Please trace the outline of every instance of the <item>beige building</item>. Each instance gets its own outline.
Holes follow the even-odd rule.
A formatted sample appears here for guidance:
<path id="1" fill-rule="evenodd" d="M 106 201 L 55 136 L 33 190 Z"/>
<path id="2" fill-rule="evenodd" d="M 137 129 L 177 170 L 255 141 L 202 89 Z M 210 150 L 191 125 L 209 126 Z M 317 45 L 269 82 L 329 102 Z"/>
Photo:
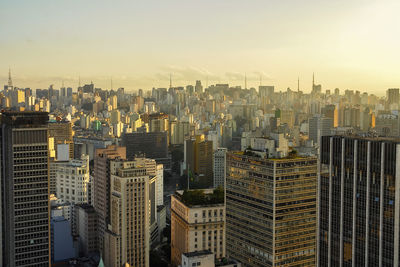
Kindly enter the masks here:
<path id="1" fill-rule="evenodd" d="M 59 144 L 68 144 L 69 150 L 69 159 L 73 159 L 74 157 L 74 148 L 73 135 L 74 135 L 71 122 L 67 121 L 59 121 L 55 122 L 49 122 L 48 126 L 49 128 L 49 137 L 52 137 L 54 140 L 54 147 L 56 155 L 57 155 L 58 147 Z"/>
<path id="2" fill-rule="evenodd" d="M 110 165 L 111 175 L 110 198 L 110 223 L 104 237 L 104 260 L 105 266 L 112 267 L 118 267 L 126 264 L 137 267 L 149 267 L 150 226 L 150 202 L 149 191 L 150 177 L 147 168 L 136 161 L 112 160 Z"/>
<path id="3" fill-rule="evenodd" d="M 89 155 L 82 155 L 81 160 L 75 159 L 63 162 L 61 161 L 52 162 L 55 166 L 56 182 L 56 194 L 57 198 L 67 201 L 73 204 L 89 203 L 89 194 L 88 189 L 90 181 L 89 166 Z"/>
<path id="4" fill-rule="evenodd" d="M 193 252 L 205 250 L 209 250 L 214 253 L 216 258 L 221 258 L 225 257 L 225 208 L 223 194 L 218 198 L 214 198 L 218 190 L 207 189 L 203 190 L 177 191 L 171 198 L 171 261 L 174 266 L 180 265 L 183 253 Z M 213 198 L 218 200 L 213 202 Z M 198 197 L 193 197 L 194 194 Z"/>
<path id="5" fill-rule="evenodd" d="M 93 179 L 94 197 L 94 207 L 98 215 L 99 248 L 103 253 L 103 238 L 106 227 L 109 221 L 110 206 L 109 202 L 110 196 L 110 161 L 117 158 L 126 159 L 126 147 L 118 147 L 114 145 L 110 145 L 103 149 L 97 149 L 94 159 L 94 175 Z"/>

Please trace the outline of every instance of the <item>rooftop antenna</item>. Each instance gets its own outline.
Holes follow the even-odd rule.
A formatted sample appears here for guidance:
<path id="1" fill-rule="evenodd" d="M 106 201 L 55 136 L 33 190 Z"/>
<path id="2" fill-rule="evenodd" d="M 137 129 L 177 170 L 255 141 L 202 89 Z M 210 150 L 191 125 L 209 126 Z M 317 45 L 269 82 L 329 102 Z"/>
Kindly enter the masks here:
<path id="1" fill-rule="evenodd" d="M 313 80 L 312 82 L 313 88 L 315 84 L 314 73 L 313 71 Z"/>
<path id="2" fill-rule="evenodd" d="M 13 87 L 13 85 L 11 75 L 11 70 L 9 66 L 9 72 L 8 83 L 8 87 L 11 87 L 9 88 Z"/>
<path id="3" fill-rule="evenodd" d="M 260 86 L 262 86 L 262 74 L 260 74 Z"/>
<path id="4" fill-rule="evenodd" d="M 64 80 L 62 80 L 62 88 L 64 88 Z"/>
<path id="5" fill-rule="evenodd" d="M 245 89 L 247 89 L 247 76 L 245 72 Z"/>
<path id="6" fill-rule="evenodd" d="M 111 76 L 111 90 L 113 90 L 113 81 Z"/>
<path id="7" fill-rule="evenodd" d="M 170 72 L 170 87 L 168 88 L 172 88 L 172 76 Z"/>
<path id="8" fill-rule="evenodd" d="M 208 74 L 206 77 L 206 88 L 208 88 Z"/>
<path id="9" fill-rule="evenodd" d="M 79 74 L 78 81 L 78 87 L 81 87 L 81 78 Z"/>
<path id="10" fill-rule="evenodd" d="M 299 93 L 299 77 L 298 77 L 297 90 Z"/>

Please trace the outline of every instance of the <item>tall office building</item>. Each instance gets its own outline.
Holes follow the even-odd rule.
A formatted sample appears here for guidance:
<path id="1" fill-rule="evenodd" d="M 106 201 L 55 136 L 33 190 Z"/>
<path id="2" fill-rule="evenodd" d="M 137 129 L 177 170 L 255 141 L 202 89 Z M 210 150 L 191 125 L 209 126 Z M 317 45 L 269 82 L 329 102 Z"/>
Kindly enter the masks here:
<path id="1" fill-rule="evenodd" d="M 169 169 L 171 164 L 170 159 L 168 155 L 168 132 L 150 132 L 148 133 L 136 132 L 134 133 L 127 133 L 122 136 L 122 145 L 126 147 L 126 154 L 128 158 L 132 158 L 136 155 L 141 154 L 148 158 L 155 159 L 159 163 L 163 164 L 165 169 Z"/>
<path id="2" fill-rule="evenodd" d="M 78 240 L 80 253 L 84 255 L 88 255 L 91 253 L 98 251 L 98 231 L 97 222 L 98 224 L 97 214 L 92 206 L 87 204 L 79 204 L 74 206 L 74 213 L 73 220 L 74 218 L 73 229 L 73 233 L 75 236 L 79 236 Z"/>
<path id="3" fill-rule="evenodd" d="M 197 80 L 195 86 L 195 92 L 198 93 L 203 93 L 203 87 L 200 80 Z"/>
<path id="4" fill-rule="evenodd" d="M 103 241 L 104 233 L 107 227 L 109 221 L 110 205 L 110 185 L 111 181 L 110 170 L 110 161 L 117 158 L 126 159 L 126 147 L 118 147 L 114 145 L 110 145 L 103 149 L 97 149 L 94 159 L 94 175 L 93 179 L 94 195 L 94 207 L 98 215 L 99 248 L 102 252 L 103 248 Z"/>
<path id="5" fill-rule="evenodd" d="M 387 103 L 388 105 L 395 104 L 399 104 L 400 97 L 399 94 L 399 88 L 391 88 L 387 90 L 387 94 L 386 95 L 387 99 Z"/>
<path id="6" fill-rule="evenodd" d="M 213 186 L 213 142 L 205 139 L 204 135 L 197 135 L 189 139 L 185 140 L 184 149 L 184 158 L 186 165 L 186 169 L 189 173 L 189 175 L 193 175 L 198 177 L 205 182 L 205 185 L 209 186 Z"/>
<path id="7" fill-rule="evenodd" d="M 310 118 L 309 121 L 309 133 L 308 131 L 309 136 L 309 140 L 313 141 L 315 145 L 319 145 L 321 136 L 331 135 L 331 128 L 334 126 L 333 119 L 322 116 L 318 114 L 317 114 Z"/>
<path id="8" fill-rule="evenodd" d="M 327 105 L 321 109 L 321 113 L 327 118 L 331 118 L 333 121 L 333 127 L 338 127 L 339 123 L 338 125 L 339 119 L 338 114 L 338 110 L 336 106 L 337 105 Z"/>
<path id="9" fill-rule="evenodd" d="M 72 126 L 71 122 L 67 121 L 51 121 L 49 124 L 49 137 L 53 137 L 54 139 L 54 148 L 57 156 L 58 149 L 58 145 L 61 144 L 68 144 L 69 148 L 69 158 L 72 159 L 74 158 L 74 150 L 73 133 Z"/>
<path id="10" fill-rule="evenodd" d="M 146 167 L 135 161 L 112 160 L 110 171 L 111 175 L 110 196 L 110 225 L 105 233 L 104 242 L 105 248 L 103 253 L 106 266 L 124 266 L 124 264 L 137 267 L 149 267 L 150 226 L 150 190 L 149 185 L 150 176 Z"/>
<path id="11" fill-rule="evenodd" d="M 37 266 L 50 266 L 50 226 L 49 219 L 50 215 L 49 204 L 48 135 L 48 114 L 44 112 L 14 112 L 8 111 L 1 114 L 1 147 L 1 208 L 2 214 L 0 223 L 1 229 L 1 235 L 2 253 L 0 253 L 0 266 Z"/>
<path id="12" fill-rule="evenodd" d="M 322 136 L 321 157 L 319 179 L 319 232 L 318 239 L 319 255 L 319 266 L 399 266 L 400 204 L 400 144 L 397 139 L 383 138 L 375 138 L 348 136 Z"/>
<path id="13" fill-rule="evenodd" d="M 226 157 L 227 149 L 225 148 L 218 148 L 218 149 L 214 151 L 213 162 L 213 168 L 214 184 L 214 188 L 215 188 L 219 186 L 225 187 L 226 167 Z"/>
<path id="14" fill-rule="evenodd" d="M 316 255 L 317 209 L 316 205 L 317 177 L 317 159 L 313 157 L 297 157 L 277 159 L 266 159 L 249 152 L 233 152 L 227 154 L 226 201 L 226 244 L 227 256 L 241 262 L 243 266 L 316 266 Z"/>

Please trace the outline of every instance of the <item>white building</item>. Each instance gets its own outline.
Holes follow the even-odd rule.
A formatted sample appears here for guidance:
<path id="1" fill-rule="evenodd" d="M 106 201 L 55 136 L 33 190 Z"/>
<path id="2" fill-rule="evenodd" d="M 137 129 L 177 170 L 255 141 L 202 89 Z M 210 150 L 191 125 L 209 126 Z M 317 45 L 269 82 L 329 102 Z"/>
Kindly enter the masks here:
<path id="1" fill-rule="evenodd" d="M 220 186 L 224 187 L 226 174 L 226 155 L 227 149 L 225 148 L 219 148 L 214 152 L 213 159 L 213 164 L 214 186 L 215 188 L 219 186 Z"/>
<path id="2" fill-rule="evenodd" d="M 202 250 L 204 251 L 200 251 L 185 253 L 182 254 L 182 262 L 181 267 L 191 267 L 195 266 L 208 267 L 213 267 L 215 266 L 214 259 L 214 254 L 211 252 L 207 250 Z"/>
<path id="3" fill-rule="evenodd" d="M 156 180 L 155 184 L 156 188 L 156 206 L 164 205 L 163 204 L 163 164 L 157 164 L 156 169 Z"/>
<path id="4" fill-rule="evenodd" d="M 72 204 L 89 203 L 88 184 L 90 183 L 89 166 L 89 156 L 83 155 L 81 160 L 75 159 L 63 162 L 56 162 L 56 196 L 60 199 L 70 202 Z"/>

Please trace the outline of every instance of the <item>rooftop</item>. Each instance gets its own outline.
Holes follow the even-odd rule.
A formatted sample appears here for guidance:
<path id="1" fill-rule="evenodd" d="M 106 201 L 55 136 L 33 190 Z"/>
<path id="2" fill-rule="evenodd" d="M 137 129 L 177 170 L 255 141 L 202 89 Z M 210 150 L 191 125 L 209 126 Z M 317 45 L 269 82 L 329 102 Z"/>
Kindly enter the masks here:
<path id="1" fill-rule="evenodd" d="M 186 256 L 187 257 L 193 257 L 202 256 L 209 255 L 213 255 L 213 253 L 211 251 L 207 250 L 201 250 L 203 251 L 199 251 L 191 252 L 184 253 L 182 254 Z"/>
<path id="2" fill-rule="evenodd" d="M 222 187 L 219 187 L 215 189 L 205 189 L 183 190 L 185 191 L 180 190 L 175 192 L 175 197 L 177 198 L 188 207 L 201 206 L 207 206 L 223 204 L 224 202 L 224 191 Z"/>

